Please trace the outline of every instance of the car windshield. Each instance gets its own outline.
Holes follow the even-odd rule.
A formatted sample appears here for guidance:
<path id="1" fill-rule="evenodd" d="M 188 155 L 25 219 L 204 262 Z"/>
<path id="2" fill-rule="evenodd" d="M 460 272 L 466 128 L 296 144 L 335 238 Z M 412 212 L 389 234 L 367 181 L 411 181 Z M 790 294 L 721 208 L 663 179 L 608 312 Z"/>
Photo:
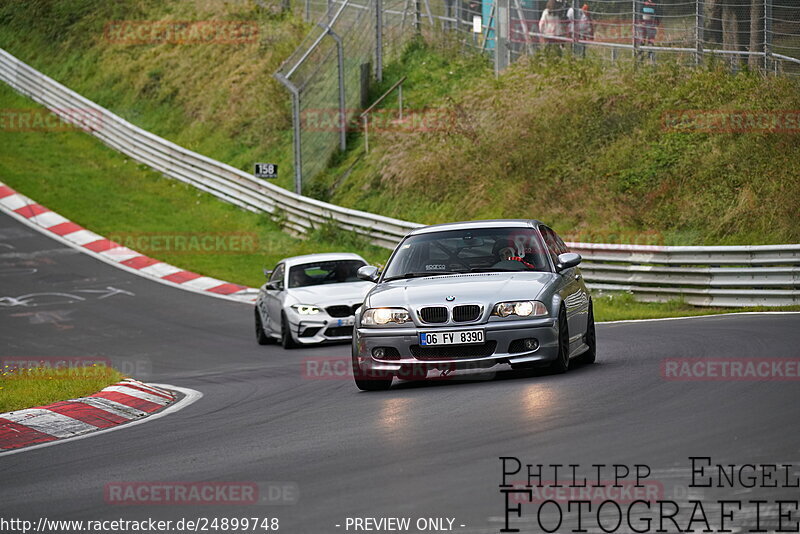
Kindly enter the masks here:
<path id="1" fill-rule="evenodd" d="M 316 262 L 307 264 L 292 266 L 289 271 L 289 288 L 295 288 L 327 284 L 350 282 L 354 282 L 359 281 L 357 274 L 358 269 L 366 264 L 359 260 L 336 260 L 334 261 Z"/>
<path id="2" fill-rule="evenodd" d="M 532 271 L 551 271 L 548 255 L 535 229 L 530 228 L 508 227 L 454 230 L 414 235 L 407 238 L 403 241 L 385 269 L 384 280 L 469 272 Z"/>

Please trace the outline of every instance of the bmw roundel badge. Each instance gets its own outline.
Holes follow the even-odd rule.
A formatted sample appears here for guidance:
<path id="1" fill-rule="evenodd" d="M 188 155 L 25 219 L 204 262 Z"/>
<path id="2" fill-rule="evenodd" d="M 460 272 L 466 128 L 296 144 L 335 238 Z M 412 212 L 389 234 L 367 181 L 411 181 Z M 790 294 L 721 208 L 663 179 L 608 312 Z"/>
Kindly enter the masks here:
<path id="1" fill-rule="evenodd" d="M 457 298 L 454 296 L 447 296 L 446 299 L 446 301 L 451 302 L 455 300 Z"/>

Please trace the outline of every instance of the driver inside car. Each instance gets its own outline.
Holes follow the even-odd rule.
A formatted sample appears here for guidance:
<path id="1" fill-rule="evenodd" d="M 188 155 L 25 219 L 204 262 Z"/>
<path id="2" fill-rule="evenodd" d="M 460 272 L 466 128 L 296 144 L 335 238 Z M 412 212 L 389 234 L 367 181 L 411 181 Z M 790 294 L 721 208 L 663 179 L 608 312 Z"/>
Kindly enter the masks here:
<path id="1" fill-rule="evenodd" d="M 522 252 L 520 252 L 521 243 L 516 243 L 513 239 L 500 237 L 496 240 L 492 250 L 494 256 L 497 261 L 492 267 L 493 268 L 508 270 L 541 270 L 536 265 L 536 253 L 526 253 L 526 249 L 522 246 Z"/>

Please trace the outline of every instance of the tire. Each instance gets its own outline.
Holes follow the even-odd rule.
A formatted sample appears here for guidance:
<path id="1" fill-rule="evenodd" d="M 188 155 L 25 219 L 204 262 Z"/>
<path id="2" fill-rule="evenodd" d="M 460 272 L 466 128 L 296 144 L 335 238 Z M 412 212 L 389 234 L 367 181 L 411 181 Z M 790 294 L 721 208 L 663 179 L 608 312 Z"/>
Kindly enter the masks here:
<path id="1" fill-rule="evenodd" d="M 297 347 L 298 345 L 294 340 L 291 335 L 289 328 L 289 324 L 285 314 L 281 314 L 281 343 L 284 349 L 289 350 Z"/>
<path id="2" fill-rule="evenodd" d="M 265 345 L 269 344 L 273 339 L 264 332 L 263 323 L 257 308 L 256 306 L 254 310 L 255 314 L 255 331 L 257 343 L 260 345 Z"/>
<path id="3" fill-rule="evenodd" d="M 558 320 L 558 355 L 556 360 L 551 364 L 550 368 L 551 372 L 558 374 L 565 373 L 569 368 L 569 337 L 568 326 L 565 308 L 562 306 L 559 311 Z"/>
<path id="4" fill-rule="evenodd" d="M 384 391 L 390 389 L 393 379 L 393 375 L 385 373 L 372 373 L 362 370 L 358 362 L 358 358 L 355 339 L 354 339 L 351 356 L 352 362 L 354 380 L 357 387 L 363 391 Z"/>
<path id="5" fill-rule="evenodd" d="M 596 336 L 592 302 L 590 302 L 587 323 L 587 328 L 585 336 L 585 342 L 589 348 L 580 357 L 580 362 L 587 364 L 593 364 L 596 360 Z"/>

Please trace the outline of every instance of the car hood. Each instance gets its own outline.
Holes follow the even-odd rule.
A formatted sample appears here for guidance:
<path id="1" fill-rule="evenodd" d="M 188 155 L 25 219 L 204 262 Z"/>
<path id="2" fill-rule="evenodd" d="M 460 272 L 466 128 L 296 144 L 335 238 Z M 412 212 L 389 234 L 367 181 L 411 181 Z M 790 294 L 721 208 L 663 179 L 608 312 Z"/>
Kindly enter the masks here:
<path id="1" fill-rule="evenodd" d="M 365 295 L 374 285 L 373 283 L 364 281 L 328 284 L 298 288 L 292 288 L 287 291 L 287 300 L 289 304 L 297 303 L 304 304 L 322 305 L 345 304 L 349 305 L 363 302 Z"/>
<path id="2" fill-rule="evenodd" d="M 552 273 L 532 272 L 504 272 L 500 273 L 486 273 L 447 275 L 391 281 L 379 284 L 368 296 L 367 307 L 403 306 L 408 308 L 423 305 L 441 305 L 446 303 L 448 297 L 455 297 L 452 303 L 475 303 L 487 305 L 508 300 L 535 300 L 556 275 Z"/>

